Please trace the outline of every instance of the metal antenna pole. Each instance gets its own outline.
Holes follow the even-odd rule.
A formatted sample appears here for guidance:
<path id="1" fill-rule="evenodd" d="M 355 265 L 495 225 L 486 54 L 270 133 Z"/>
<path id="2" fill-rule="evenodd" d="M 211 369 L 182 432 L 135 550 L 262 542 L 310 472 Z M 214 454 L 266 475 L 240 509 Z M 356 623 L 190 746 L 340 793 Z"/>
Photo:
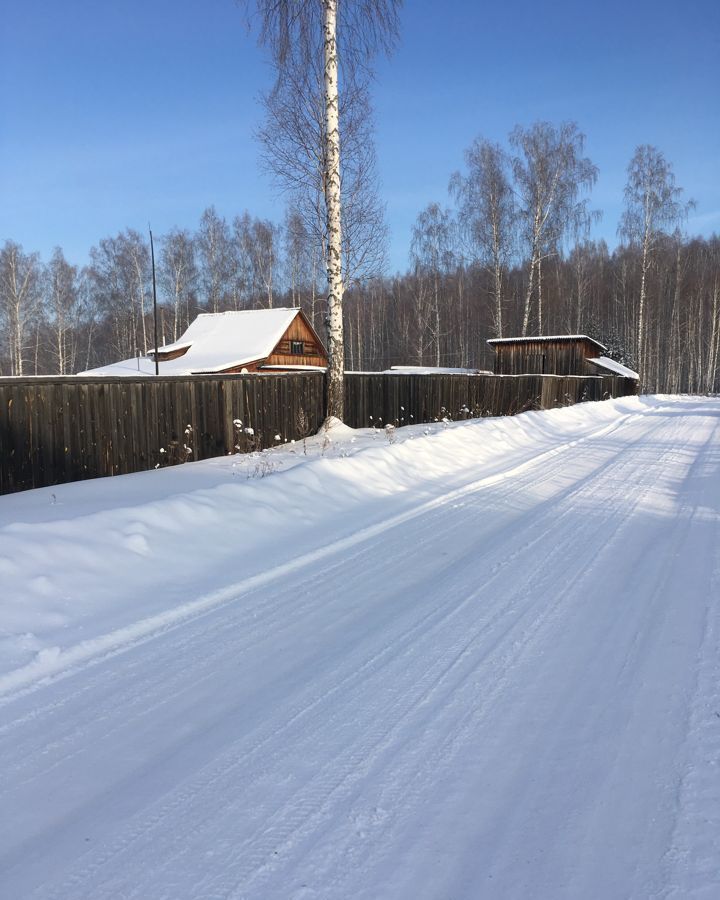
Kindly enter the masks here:
<path id="1" fill-rule="evenodd" d="M 149 227 L 151 250 L 152 272 L 153 298 L 154 324 L 155 365 L 155 374 L 159 377 L 158 337 L 158 321 L 157 308 L 156 281 L 153 238 L 151 229 Z"/>

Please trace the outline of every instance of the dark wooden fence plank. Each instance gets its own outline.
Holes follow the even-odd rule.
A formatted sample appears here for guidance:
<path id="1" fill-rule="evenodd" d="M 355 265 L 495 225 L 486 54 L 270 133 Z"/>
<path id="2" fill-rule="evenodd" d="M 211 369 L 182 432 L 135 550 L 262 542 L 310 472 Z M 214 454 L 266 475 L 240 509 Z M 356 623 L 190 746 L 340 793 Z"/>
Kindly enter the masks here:
<path id="1" fill-rule="evenodd" d="M 325 388 L 322 374 L 291 374 L 272 375 L 194 376 L 187 378 L 94 379 L 74 377 L 36 378 L 0 378 L 0 493 L 152 468 L 185 460 L 184 443 L 192 447 L 191 460 L 274 446 L 278 434 L 284 442 L 316 433 L 325 418 Z M 571 403 L 635 394 L 638 383 L 616 376 L 490 376 L 351 373 L 346 376 L 346 423 L 352 427 L 384 427 L 471 417 L 507 415 L 529 409 L 550 408 Z M 189 424 L 193 430 L 188 440 L 185 431 Z M 242 428 L 235 427 L 234 420 L 242 420 Z"/>

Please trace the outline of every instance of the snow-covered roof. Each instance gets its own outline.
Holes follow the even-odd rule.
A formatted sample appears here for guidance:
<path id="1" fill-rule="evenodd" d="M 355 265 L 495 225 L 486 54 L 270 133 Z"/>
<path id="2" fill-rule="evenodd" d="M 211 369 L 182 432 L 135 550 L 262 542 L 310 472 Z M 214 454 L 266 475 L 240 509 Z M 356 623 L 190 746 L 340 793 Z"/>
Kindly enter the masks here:
<path id="1" fill-rule="evenodd" d="M 603 350 L 608 350 L 604 345 L 584 334 L 572 334 L 570 335 L 549 335 L 490 339 L 486 342 L 492 346 L 503 344 L 535 343 L 541 342 L 576 341 L 583 340 L 587 341 Z"/>
<path id="2" fill-rule="evenodd" d="M 638 380 L 639 376 L 638 373 L 620 363 L 605 356 L 600 357 L 587 360 L 598 367 L 609 371 L 617 375 Z"/>
<path id="3" fill-rule="evenodd" d="M 301 311 L 296 308 L 278 308 L 274 309 L 234 311 L 199 315 L 176 343 L 159 347 L 159 371 L 161 375 L 211 374 L 242 366 L 268 357 L 294 319 Z M 155 375 L 155 359 L 151 356 L 138 359 L 134 358 L 103 366 L 81 373 L 87 375 L 130 376 L 141 374 Z M 162 355 L 188 347 L 187 351 L 176 359 L 163 360 Z"/>

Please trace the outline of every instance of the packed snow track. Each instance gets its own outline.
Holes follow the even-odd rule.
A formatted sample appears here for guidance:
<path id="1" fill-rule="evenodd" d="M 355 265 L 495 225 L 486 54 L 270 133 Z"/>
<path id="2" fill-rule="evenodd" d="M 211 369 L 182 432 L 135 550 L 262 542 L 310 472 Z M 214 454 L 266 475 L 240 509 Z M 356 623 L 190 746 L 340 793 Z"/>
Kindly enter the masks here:
<path id="1" fill-rule="evenodd" d="M 0 897 L 9 898 L 180 900 L 400 900 L 720 898 L 720 399 L 634 398 L 517 417 L 347 437 L 344 451 L 279 449 L 271 477 L 232 478 L 228 461 L 206 464 L 0 499 L 0 567 L 6 594 L 5 666 L 0 672 Z"/>

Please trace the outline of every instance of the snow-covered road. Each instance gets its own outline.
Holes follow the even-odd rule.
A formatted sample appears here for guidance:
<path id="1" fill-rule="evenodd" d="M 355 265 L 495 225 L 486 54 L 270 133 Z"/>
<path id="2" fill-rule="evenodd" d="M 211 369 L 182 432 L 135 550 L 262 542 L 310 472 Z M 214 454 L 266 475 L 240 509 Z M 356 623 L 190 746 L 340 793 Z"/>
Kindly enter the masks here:
<path id="1" fill-rule="evenodd" d="M 285 471 L 224 488 L 210 467 L 148 474 L 176 486 L 149 502 L 154 510 L 197 511 L 198 531 L 181 530 L 156 549 L 133 538 L 96 578 L 116 586 L 96 621 L 74 553 L 100 520 L 128 539 L 127 523 L 143 520 L 142 504 L 86 510 L 88 486 L 67 486 L 57 499 L 73 512 L 58 522 L 56 498 L 40 517 L 29 499 L 0 498 L 0 554 L 13 590 L 11 620 L 17 623 L 23 583 L 40 622 L 32 634 L 34 658 L 10 653 L 0 689 L 0 895 L 4 898 L 339 900 L 409 900 L 720 897 L 720 400 L 706 398 L 630 399 L 502 420 L 466 423 L 404 441 L 375 441 L 352 455 L 322 456 Z M 58 540 L 58 528 L 74 563 L 64 572 L 25 571 L 34 541 Z M 53 592 L 83 592 L 83 614 L 58 626 L 51 649 L 42 645 Z M 212 520 L 243 496 L 244 547 L 234 557 L 213 532 Z M 200 555 L 175 581 L 151 566 Z M 147 588 L 148 604 L 139 599 L 131 558 Z M 210 471 L 214 488 L 189 480 Z M 16 633 L 31 634 L 32 610 Z M 205 531 L 216 546 L 201 553 Z M 315 501 L 324 484 L 332 496 Z"/>

